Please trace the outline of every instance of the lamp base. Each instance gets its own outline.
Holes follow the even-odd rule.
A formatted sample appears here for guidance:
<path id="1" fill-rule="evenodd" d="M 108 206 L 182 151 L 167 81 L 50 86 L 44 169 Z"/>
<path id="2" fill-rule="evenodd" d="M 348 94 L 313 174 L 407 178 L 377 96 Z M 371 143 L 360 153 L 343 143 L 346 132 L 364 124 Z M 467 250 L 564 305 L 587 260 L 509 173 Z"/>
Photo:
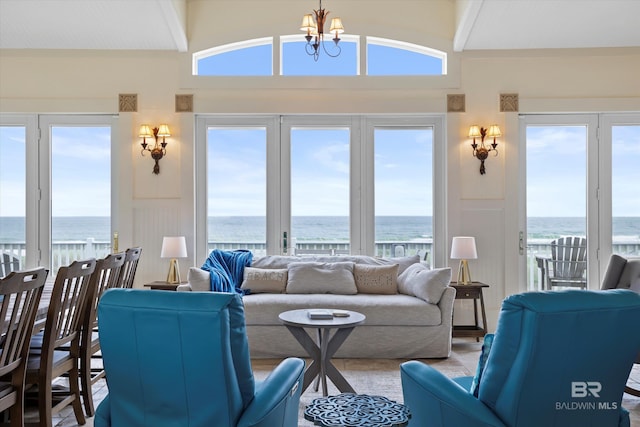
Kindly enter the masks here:
<path id="1" fill-rule="evenodd" d="M 472 283 L 470 275 L 470 272 L 467 260 L 462 259 L 464 260 L 460 260 L 457 279 L 457 283 L 460 284 L 464 285 L 468 285 Z"/>
<path id="2" fill-rule="evenodd" d="M 180 284 L 181 282 L 180 272 L 179 268 L 178 261 L 175 257 L 170 260 L 170 266 L 166 282 L 170 284 Z"/>

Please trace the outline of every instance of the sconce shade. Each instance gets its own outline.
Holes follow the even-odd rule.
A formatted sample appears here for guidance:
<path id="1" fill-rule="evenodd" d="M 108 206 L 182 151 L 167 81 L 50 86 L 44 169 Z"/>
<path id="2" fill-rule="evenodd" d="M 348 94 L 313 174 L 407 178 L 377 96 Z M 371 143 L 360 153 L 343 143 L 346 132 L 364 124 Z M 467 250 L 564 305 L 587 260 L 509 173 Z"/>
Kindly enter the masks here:
<path id="1" fill-rule="evenodd" d="M 159 129 L 157 135 L 160 137 L 167 137 L 171 136 L 170 133 L 170 131 L 167 124 L 161 124 L 159 127 Z"/>
<path id="2" fill-rule="evenodd" d="M 480 138 L 481 136 L 480 127 L 477 125 L 472 125 L 469 130 L 468 138 Z"/>
<path id="3" fill-rule="evenodd" d="M 139 136 L 144 138 L 148 137 L 152 137 L 153 135 L 151 131 L 150 126 L 146 124 L 140 125 Z"/>
<path id="4" fill-rule="evenodd" d="M 176 237 L 163 237 L 163 240 L 161 254 L 161 258 L 187 258 L 187 252 L 186 241 L 184 236 L 178 236 Z"/>
<path id="5" fill-rule="evenodd" d="M 474 237 L 453 237 L 451 251 L 450 259 L 477 259 L 477 253 L 475 239 Z"/>
<path id="6" fill-rule="evenodd" d="M 498 125 L 495 124 L 490 126 L 488 131 L 486 136 L 495 138 L 497 137 L 501 137 L 501 131 Z"/>
<path id="7" fill-rule="evenodd" d="M 342 23 L 341 18 L 337 17 L 332 19 L 330 28 L 330 32 L 332 33 L 336 33 L 340 34 L 344 32 L 344 28 Z"/>

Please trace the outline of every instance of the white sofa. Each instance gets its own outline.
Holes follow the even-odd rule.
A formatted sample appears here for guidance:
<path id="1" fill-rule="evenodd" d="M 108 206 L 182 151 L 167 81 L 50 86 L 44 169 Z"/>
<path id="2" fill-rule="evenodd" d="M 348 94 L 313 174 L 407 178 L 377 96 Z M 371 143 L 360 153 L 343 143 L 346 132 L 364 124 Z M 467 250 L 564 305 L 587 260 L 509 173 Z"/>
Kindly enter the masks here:
<path id="1" fill-rule="evenodd" d="M 353 358 L 442 358 L 450 355 L 453 306 L 456 290 L 449 286 L 452 271 L 448 268 L 432 270 L 420 263 L 419 256 L 396 258 L 380 258 L 344 255 L 340 256 L 267 256 L 254 259 L 250 268 L 245 268 L 242 288 L 251 292 L 243 297 L 251 356 L 255 358 L 278 358 L 292 356 L 307 357 L 300 345 L 277 318 L 282 311 L 305 308 L 340 309 L 358 311 L 366 316 L 365 323 L 357 327 L 336 353 L 336 357 Z M 196 267 L 189 270 L 189 283 L 178 287 L 180 291 L 210 291 L 209 273 Z"/>

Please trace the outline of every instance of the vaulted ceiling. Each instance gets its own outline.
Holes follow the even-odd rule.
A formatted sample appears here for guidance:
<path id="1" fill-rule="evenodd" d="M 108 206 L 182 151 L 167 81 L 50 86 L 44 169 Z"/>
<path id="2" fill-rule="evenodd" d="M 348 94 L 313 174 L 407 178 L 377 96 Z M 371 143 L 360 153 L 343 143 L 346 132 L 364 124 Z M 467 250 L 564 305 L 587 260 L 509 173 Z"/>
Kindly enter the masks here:
<path id="1" fill-rule="evenodd" d="M 0 0 L 0 48 L 30 49 L 152 49 L 184 52 L 188 50 L 186 15 L 189 0 Z M 495 49 L 580 48 L 601 47 L 640 47 L 640 0 L 450 0 L 459 10 L 453 45 L 455 51 Z"/>

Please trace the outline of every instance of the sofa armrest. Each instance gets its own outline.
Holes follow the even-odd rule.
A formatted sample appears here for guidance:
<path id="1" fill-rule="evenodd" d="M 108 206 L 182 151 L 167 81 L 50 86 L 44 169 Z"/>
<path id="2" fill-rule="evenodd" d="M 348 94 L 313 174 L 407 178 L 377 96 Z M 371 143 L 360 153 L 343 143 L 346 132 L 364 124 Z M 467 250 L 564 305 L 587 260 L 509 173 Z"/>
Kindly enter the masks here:
<path id="1" fill-rule="evenodd" d="M 239 427 L 264 427 L 297 425 L 300 396 L 302 392 L 302 381 L 305 364 L 304 360 L 297 358 L 287 358 L 281 362 L 269 375 L 264 381 L 256 384 L 256 390 L 253 398 L 242 415 L 237 425 Z"/>
<path id="2" fill-rule="evenodd" d="M 176 287 L 176 291 L 192 291 L 191 285 L 188 283 L 184 284 L 181 284 Z"/>
<path id="3" fill-rule="evenodd" d="M 442 319 L 442 324 L 449 326 L 450 329 L 453 325 L 453 312 L 454 304 L 456 293 L 456 289 L 450 286 L 448 286 L 444 291 L 438 304 L 439 309 L 440 308 Z"/>
<path id="4" fill-rule="evenodd" d="M 483 403 L 458 384 L 430 366 L 417 361 L 410 361 L 401 364 L 401 375 L 404 403 L 411 412 L 411 423 L 418 425 L 451 425 L 471 427 L 500 427 L 504 426 L 500 419 Z"/>

